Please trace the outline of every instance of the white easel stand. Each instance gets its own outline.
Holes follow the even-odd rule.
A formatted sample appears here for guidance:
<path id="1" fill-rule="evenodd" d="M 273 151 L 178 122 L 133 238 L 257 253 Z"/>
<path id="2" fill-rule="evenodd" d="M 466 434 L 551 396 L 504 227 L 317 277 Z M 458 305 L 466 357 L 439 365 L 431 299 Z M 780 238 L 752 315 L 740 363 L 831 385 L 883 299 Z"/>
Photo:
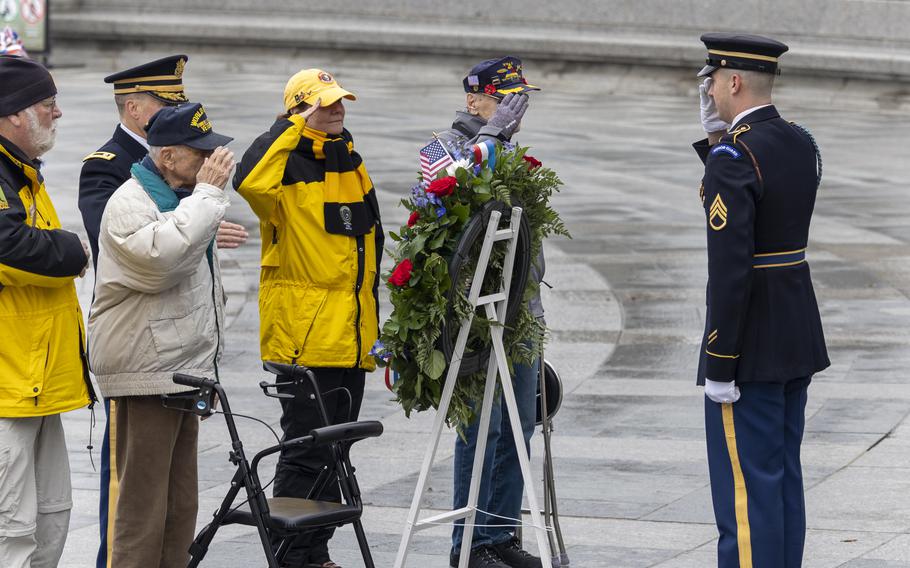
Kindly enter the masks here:
<path id="1" fill-rule="evenodd" d="M 462 324 L 457 338 L 428 447 L 423 462 L 394 567 L 405 568 L 410 541 L 415 532 L 461 519 L 465 521 L 460 557 L 459 568 L 467 568 L 472 545 L 481 477 L 490 423 L 492 405 L 497 381 L 501 384 L 517 451 L 541 559 L 552 559 L 547 531 L 537 499 L 528 455 L 526 451 L 518 410 L 503 341 L 506 311 L 522 212 L 521 208 L 513 206 L 508 229 L 498 229 L 502 213 L 492 210 L 468 297 L 472 310 Z M 485 307 L 486 317 L 491 321 L 490 332 L 494 352 L 489 361 L 484 396 L 482 404 L 468 500 L 466 507 L 419 520 L 422 503 L 450 404 L 471 325 L 477 308 Z M 499 292 L 479 296 L 493 246 L 497 241 L 507 241 L 509 246 L 504 262 Z"/>

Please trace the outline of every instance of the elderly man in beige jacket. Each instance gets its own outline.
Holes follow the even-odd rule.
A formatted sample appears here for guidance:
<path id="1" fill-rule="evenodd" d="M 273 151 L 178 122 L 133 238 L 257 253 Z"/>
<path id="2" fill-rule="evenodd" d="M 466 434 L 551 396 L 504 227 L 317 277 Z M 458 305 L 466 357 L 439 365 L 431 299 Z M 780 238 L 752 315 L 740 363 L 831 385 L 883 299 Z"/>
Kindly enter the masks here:
<path id="1" fill-rule="evenodd" d="M 223 189 L 234 165 L 233 154 L 223 146 L 232 139 L 215 133 L 200 103 L 163 108 L 151 118 L 147 127 L 150 155 L 131 167 L 132 176 L 111 196 L 101 221 L 95 297 L 89 318 L 89 349 L 91 364 L 104 396 L 111 398 L 111 438 L 114 442 L 119 486 L 111 560 L 117 568 L 174 568 L 186 566 L 197 514 L 197 475 L 196 464 L 198 421 L 195 415 L 162 407 L 160 395 L 188 390 L 171 382 L 175 372 L 217 377 L 217 363 L 222 351 L 224 298 L 214 238 L 229 202 Z"/>

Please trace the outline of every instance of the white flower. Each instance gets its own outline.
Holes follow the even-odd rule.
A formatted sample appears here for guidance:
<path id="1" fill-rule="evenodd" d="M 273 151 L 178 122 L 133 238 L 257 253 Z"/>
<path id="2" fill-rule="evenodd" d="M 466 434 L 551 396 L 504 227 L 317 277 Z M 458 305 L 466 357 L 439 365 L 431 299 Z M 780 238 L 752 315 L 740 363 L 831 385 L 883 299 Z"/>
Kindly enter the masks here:
<path id="1" fill-rule="evenodd" d="M 446 167 L 446 171 L 449 176 L 455 176 L 458 169 L 462 168 L 469 171 L 472 163 L 466 159 L 455 161 L 455 162 Z"/>

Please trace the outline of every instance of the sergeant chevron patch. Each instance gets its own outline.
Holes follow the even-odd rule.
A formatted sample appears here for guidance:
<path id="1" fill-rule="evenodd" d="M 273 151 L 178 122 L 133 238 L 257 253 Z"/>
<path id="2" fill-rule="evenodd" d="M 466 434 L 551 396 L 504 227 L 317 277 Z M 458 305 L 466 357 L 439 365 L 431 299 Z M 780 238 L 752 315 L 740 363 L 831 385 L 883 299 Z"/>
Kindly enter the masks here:
<path id="1" fill-rule="evenodd" d="M 709 211 L 709 224 L 713 230 L 718 231 L 724 228 L 727 222 L 728 211 L 719 193 L 717 194 L 713 201 Z"/>

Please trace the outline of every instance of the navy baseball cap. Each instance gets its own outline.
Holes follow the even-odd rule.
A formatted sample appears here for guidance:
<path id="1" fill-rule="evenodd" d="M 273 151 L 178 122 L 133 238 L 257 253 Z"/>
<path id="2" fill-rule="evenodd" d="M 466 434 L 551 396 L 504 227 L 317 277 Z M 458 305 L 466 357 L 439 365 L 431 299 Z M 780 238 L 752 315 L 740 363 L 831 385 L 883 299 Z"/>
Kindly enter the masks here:
<path id="1" fill-rule="evenodd" d="M 780 56 L 789 49 L 787 45 L 774 39 L 756 35 L 746 34 L 716 33 L 708 33 L 701 36 L 701 41 L 705 44 L 708 54 L 705 67 L 698 73 L 698 77 L 706 76 L 721 68 L 747 70 L 775 74 L 779 74 L 778 61 Z"/>
<path id="2" fill-rule="evenodd" d="M 212 125 L 206 115 L 205 110 L 200 103 L 164 107 L 154 114 L 145 127 L 149 145 L 158 147 L 182 145 L 201 150 L 213 150 L 231 142 L 233 138 L 216 133 L 212 129 Z"/>
<path id="3" fill-rule="evenodd" d="M 519 58 L 512 56 L 506 56 L 501 58 L 486 60 L 474 66 L 469 73 L 463 80 L 464 91 L 468 93 L 483 93 L 500 98 L 510 93 L 524 93 L 530 91 L 540 90 L 540 88 L 529 84 L 522 74 L 522 63 Z"/>

